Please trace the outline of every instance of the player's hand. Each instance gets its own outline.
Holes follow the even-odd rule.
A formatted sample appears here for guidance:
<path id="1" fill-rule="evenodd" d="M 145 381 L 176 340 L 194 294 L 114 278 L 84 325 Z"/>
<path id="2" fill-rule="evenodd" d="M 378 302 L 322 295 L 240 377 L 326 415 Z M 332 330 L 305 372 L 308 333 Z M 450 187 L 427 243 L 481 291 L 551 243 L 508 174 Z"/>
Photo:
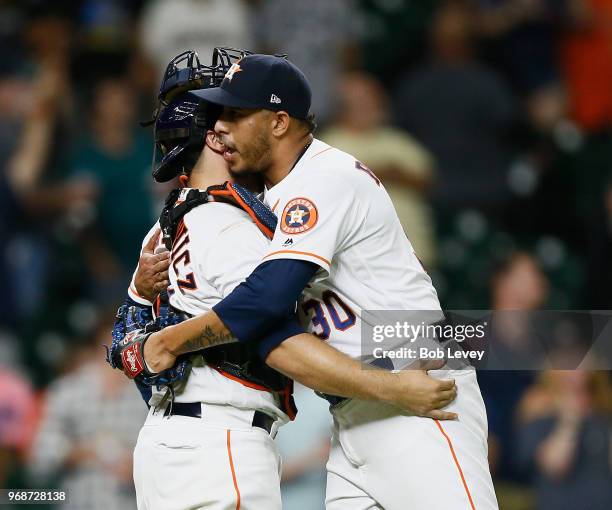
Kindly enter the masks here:
<path id="1" fill-rule="evenodd" d="M 134 281 L 136 289 L 139 295 L 153 303 L 159 293 L 166 289 L 169 283 L 168 276 L 168 270 L 170 262 L 170 251 L 163 249 L 155 254 L 155 251 L 161 232 L 158 228 L 144 247 L 140 256 L 137 270 Z"/>
<path id="2" fill-rule="evenodd" d="M 394 374 L 398 380 L 394 386 L 394 392 L 390 399 L 392 404 L 421 416 L 444 420 L 454 420 L 458 417 L 456 413 L 441 410 L 455 400 L 457 393 L 457 389 L 454 380 L 442 380 L 431 377 L 426 371 L 442 368 L 445 361 L 431 362 L 419 369 L 404 370 Z"/>
<path id="3" fill-rule="evenodd" d="M 161 330 L 152 334 L 148 339 L 144 345 L 143 352 L 144 359 L 149 370 L 154 373 L 159 373 L 175 365 L 176 360 L 176 356 L 169 352 L 165 347 L 162 341 L 162 336 L 165 330 Z"/>

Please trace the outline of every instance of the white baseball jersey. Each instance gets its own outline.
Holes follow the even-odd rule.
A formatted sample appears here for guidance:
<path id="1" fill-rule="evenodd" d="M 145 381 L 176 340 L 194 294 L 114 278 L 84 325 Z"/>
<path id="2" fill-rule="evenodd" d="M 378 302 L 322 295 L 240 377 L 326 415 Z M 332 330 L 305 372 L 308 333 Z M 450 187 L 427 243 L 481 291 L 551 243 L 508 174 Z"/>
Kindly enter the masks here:
<path id="1" fill-rule="evenodd" d="M 363 310 L 440 310 L 440 304 L 431 280 L 421 265 L 406 237 L 389 196 L 375 174 L 353 157 L 315 139 L 288 175 L 265 193 L 265 201 L 277 214 L 279 221 L 270 247 L 263 260 L 298 259 L 315 263 L 321 268 L 305 290 L 299 311 L 309 330 L 355 359 L 361 356 L 361 316 Z M 486 413 L 474 371 L 453 372 L 460 396 L 447 408 L 458 413 L 459 421 L 443 422 L 409 415 L 392 406 L 353 399 L 333 408 L 334 432 L 328 470 L 326 505 L 327 510 L 354 510 L 422 508 L 435 509 L 460 508 L 496 509 L 497 505 L 487 461 L 487 434 Z M 438 372 L 438 378 L 448 373 Z"/>
<path id="2" fill-rule="evenodd" d="M 207 311 L 226 296 L 256 268 L 270 243 L 245 211 L 226 203 L 212 202 L 195 208 L 188 212 L 178 228 L 171 256 L 169 271 L 169 281 L 170 302 L 175 308 L 196 316 Z M 289 419 L 279 407 L 277 396 L 267 391 L 252 388 L 229 378 L 204 363 L 201 356 L 194 356 L 194 365 L 185 384 L 177 388 L 175 402 L 200 402 L 226 404 L 239 408 L 260 410 L 279 417 L 284 423 Z M 128 292 L 131 298 L 143 304 L 151 304 L 138 295 L 133 280 Z M 159 391 L 154 388 L 151 403 L 159 401 L 166 389 Z M 155 232 L 157 225 L 151 229 L 143 243 L 143 247 Z"/>
<path id="3" fill-rule="evenodd" d="M 283 259 L 298 259 L 313 262 L 321 268 L 316 277 L 305 290 L 299 308 L 302 319 L 308 323 L 309 331 L 326 340 L 335 348 L 355 358 L 360 356 L 361 310 L 441 310 L 437 294 L 428 275 L 423 268 L 404 232 L 388 194 L 376 176 L 352 156 L 315 139 L 311 145 L 286 178 L 265 192 L 265 201 L 277 214 L 279 221 L 270 247 L 264 260 Z"/>
<path id="4" fill-rule="evenodd" d="M 161 399 L 162 393 L 153 388 L 152 407 L 140 433 L 134 453 L 134 477 L 138 510 L 184 510 L 190 508 L 228 509 L 232 508 L 281 510 L 280 479 L 280 457 L 269 433 L 251 425 L 255 410 L 278 417 L 275 427 L 287 421 L 288 417 L 280 409 L 275 394 L 246 386 L 240 382 L 230 379 L 204 363 L 201 356 L 193 356 L 194 364 L 185 383 L 176 388 L 175 402 L 202 402 L 202 418 L 179 416 L 164 417 L 164 412 L 169 402 Z M 195 208 L 186 214 L 178 228 L 172 252 L 169 272 L 171 305 L 190 314 L 202 314 L 230 293 L 260 262 L 269 242 L 245 212 L 229 204 L 213 202 Z M 151 304 L 138 295 L 132 280 L 129 292 L 131 298 L 143 304 Z M 154 233 L 155 226 L 148 234 L 143 247 Z"/>

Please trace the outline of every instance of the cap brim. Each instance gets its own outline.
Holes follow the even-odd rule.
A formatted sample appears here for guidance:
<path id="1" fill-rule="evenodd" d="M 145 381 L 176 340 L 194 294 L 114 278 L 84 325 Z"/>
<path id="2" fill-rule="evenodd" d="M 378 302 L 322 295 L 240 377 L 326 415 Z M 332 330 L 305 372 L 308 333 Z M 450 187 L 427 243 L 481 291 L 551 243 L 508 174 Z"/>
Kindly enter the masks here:
<path id="1" fill-rule="evenodd" d="M 238 97 L 219 87 L 212 88 L 192 90 L 189 93 L 194 95 L 199 98 L 214 104 L 227 107 L 236 108 L 243 108 L 258 109 L 262 107 Z"/>

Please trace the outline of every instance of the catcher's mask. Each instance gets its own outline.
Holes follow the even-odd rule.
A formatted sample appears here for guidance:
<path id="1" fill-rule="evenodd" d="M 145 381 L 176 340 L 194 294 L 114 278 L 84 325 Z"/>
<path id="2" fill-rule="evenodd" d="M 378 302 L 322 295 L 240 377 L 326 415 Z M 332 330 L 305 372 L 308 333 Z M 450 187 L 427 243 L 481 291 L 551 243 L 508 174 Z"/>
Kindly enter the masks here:
<path id="1" fill-rule="evenodd" d="M 159 113 L 155 122 L 154 136 L 155 140 L 155 150 L 153 168 L 153 177 L 158 182 L 165 182 L 171 180 L 182 172 L 187 172 L 192 169 L 204 147 L 207 129 L 211 126 L 207 121 L 207 104 L 202 101 L 197 101 L 185 94 L 181 94 L 173 100 Z"/>
<path id="2" fill-rule="evenodd" d="M 157 182 L 167 182 L 183 172 L 191 170 L 198 158 L 205 144 L 206 131 L 213 127 L 221 111 L 220 107 L 187 96 L 186 92 L 193 89 L 200 89 L 218 86 L 233 63 L 251 52 L 229 48 L 215 48 L 211 67 L 201 64 L 197 53 L 191 50 L 180 54 L 171 60 L 166 69 L 159 90 L 157 107 L 152 120 L 142 125 L 146 126 L 154 123 L 154 138 L 155 142 L 152 175 Z"/>

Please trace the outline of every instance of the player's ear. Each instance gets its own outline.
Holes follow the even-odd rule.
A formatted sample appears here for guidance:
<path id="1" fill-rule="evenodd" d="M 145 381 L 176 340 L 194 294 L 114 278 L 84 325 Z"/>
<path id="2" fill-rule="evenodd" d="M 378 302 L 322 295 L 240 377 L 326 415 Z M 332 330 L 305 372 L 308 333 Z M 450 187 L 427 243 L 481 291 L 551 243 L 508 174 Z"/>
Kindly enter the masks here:
<path id="1" fill-rule="evenodd" d="M 272 131 L 272 135 L 278 138 L 282 137 L 288 130 L 290 125 L 291 120 L 287 112 L 283 111 L 275 112 L 274 111 L 271 119 Z"/>
<path id="2" fill-rule="evenodd" d="M 224 152 L 224 144 L 222 144 L 215 132 L 209 129 L 206 134 L 205 142 L 207 146 L 215 152 L 220 153 Z"/>

